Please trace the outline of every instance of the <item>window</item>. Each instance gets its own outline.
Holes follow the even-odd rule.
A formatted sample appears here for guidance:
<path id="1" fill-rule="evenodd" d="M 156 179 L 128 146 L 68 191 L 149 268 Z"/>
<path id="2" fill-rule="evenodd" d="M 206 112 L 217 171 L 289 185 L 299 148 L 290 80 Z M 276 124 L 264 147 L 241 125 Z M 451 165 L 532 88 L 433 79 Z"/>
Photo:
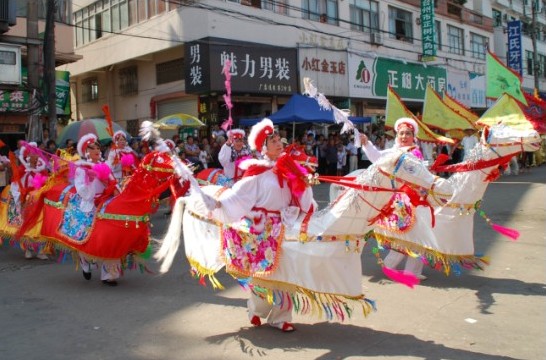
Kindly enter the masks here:
<path id="1" fill-rule="evenodd" d="M 538 57 L 539 71 L 540 71 L 539 75 L 543 76 L 541 77 L 546 77 L 546 56 L 544 55 L 540 55 L 539 53 Z"/>
<path id="2" fill-rule="evenodd" d="M 287 15 L 288 15 L 288 10 L 286 0 L 262 0 L 262 4 L 261 5 L 262 9 L 270 10 L 278 14 Z"/>
<path id="3" fill-rule="evenodd" d="M 441 34 L 441 25 L 440 21 L 435 21 L 435 26 L 434 43 L 437 51 L 442 49 L 442 45 L 441 40 L 442 39 Z"/>
<path id="4" fill-rule="evenodd" d="M 120 95 L 125 96 L 130 96 L 138 94 L 138 71 L 137 66 L 131 66 L 121 69 L 119 72 L 119 85 Z"/>
<path id="5" fill-rule="evenodd" d="M 163 84 L 184 79 L 184 58 L 180 58 L 174 60 L 162 63 L 156 64 L 156 81 L 157 85 Z"/>
<path id="6" fill-rule="evenodd" d="M 447 26 L 448 34 L 448 45 L 449 47 L 448 52 L 455 54 L 464 55 L 464 38 L 463 33 L 464 35 L 463 29 L 458 28 L 450 25 Z"/>
<path id="7" fill-rule="evenodd" d="M 494 9 L 492 9 L 492 12 L 493 26 L 496 27 L 502 26 L 502 12 L 498 10 Z"/>
<path id="8" fill-rule="evenodd" d="M 302 0 L 302 17 L 305 19 L 309 19 L 314 21 L 318 21 L 335 25 L 339 24 L 338 23 L 338 9 L 337 0 Z"/>
<path id="9" fill-rule="evenodd" d="M 471 41 L 470 39 L 471 50 L 472 54 L 470 55 L 474 58 L 481 59 L 485 59 L 486 56 L 485 56 L 487 44 L 487 38 L 483 36 L 472 33 L 471 34 Z"/>
<path id="10" fill-rule="evenodd" d="M 389 27 L 390 37 L 399 40 L 409 42 L 413 42 L 412 18 L 412 14 L 411 12 L 389 6 Z"/>
<path id="11" fill-rule="evenodd" d="M 525 51 L 526 55 L 527 73 L 527 75 L 532 75 L 534 74 L 533 69 L 533 53 L 530 51 Z"/>
<path id="12" fill-rule="evenodd" d="M 379 26 L 378 21 L 379 17 L 378 12 L 378 3 L 374 1 L 366 0 L 352 0 L 352 3 L 350 4 L 351 22 L 351 29 L 366 32 L 379 31 Z"/>
<path id="13" fill-rule="evenodd" d="M 82 81 L 82 102 L 89 102 L 98 101 L 98 81 L 96 77 L 92 78 L 88 78 Z"/>
<path id="14" fill-rule="evenodd" d="M 127 120 L 126 125 L 126 129 L 128 133 L 132 136 L 138 136 L 139 134 L 139 120 L 137 119 L 133 119 L 131 120 Z"/>

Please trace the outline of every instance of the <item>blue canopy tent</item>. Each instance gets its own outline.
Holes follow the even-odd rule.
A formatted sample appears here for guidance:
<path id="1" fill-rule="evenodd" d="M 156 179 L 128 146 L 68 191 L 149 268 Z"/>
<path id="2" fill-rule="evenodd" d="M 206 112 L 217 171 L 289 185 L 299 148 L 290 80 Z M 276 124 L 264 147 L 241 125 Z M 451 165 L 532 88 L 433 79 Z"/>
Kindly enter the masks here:
<path id="1" fill-rule="evenodd" d="M 281 124 L 292 123 L 294 132 L 296 122 L 297 123 L 335 123 L 333 112 L 332 110 L 325 110 L 321 109 L 316 100 L 312 98 L 298 94 L 294 94 L 284 106 L 278 111 L 268 116 L 275 125 Z M 261 118 L 251 118 L 249 119 L 242 119 L 238 122 L 240 126 L 251 126 L 263 119 Z M 365 123 L 371 123 L 372 119 L 371 117 L 356 117 L 350 116 L 349 120 L 356 124 Z"/>

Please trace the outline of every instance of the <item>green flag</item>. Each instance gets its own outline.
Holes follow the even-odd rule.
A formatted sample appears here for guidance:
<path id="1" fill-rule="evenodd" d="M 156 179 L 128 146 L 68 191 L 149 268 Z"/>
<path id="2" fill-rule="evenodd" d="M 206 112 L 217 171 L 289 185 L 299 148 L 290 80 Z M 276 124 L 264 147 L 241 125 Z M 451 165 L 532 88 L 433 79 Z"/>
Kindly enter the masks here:
<path id="1" fill-rule="evenodd" d="M 523 94 L 521 87 L 522 80 L 520 76 L 502 63 L 493 53 L 488 50 L 486 57 L 486 81 L 487 83 L 486 96 L 495 100 L 500 97 L 505 93 L 510 95 L 522 103 L 527 106 L 527 102 Z"/>

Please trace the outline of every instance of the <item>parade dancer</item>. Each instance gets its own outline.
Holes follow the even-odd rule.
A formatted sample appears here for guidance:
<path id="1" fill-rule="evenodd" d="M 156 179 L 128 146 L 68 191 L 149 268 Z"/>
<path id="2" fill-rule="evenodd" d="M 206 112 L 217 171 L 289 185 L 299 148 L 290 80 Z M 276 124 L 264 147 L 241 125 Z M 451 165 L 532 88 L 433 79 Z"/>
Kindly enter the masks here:
<path id="1" fill-rule="evenodd" d="M 100 202 L 105 196 L 112 195 L 118 192 L 116 181 L 109 168 L 100 165 L 108 165 L 102 163 L 100 145 L 95 134 L 86 134 L 78 141 L 77 150 L 82 160 L 78 161 L 74 179 L 74 184 L 77 194 L 74 199 L 80 203 L 77 211 L 72 212 L 73 221 L 69 221 L 63 222 L 63 231 L 66 235 L 77 238 L 82 229 L 87 228 L 92 224 L 88 224 L 93 218 L 90 214 L 96 212 L 96 202 Z M 121 268 L 120 260 L 103 260 L 101 266 L 101 279 L 104 285 L 117 286 L 117 280 L 120 276 Z M 91 280 L 91 266 L 90 259 L 80 252 L 80 263 L 82 267 L 83 277 L 87 280 Z M 115 241 L 115 234 L 112 234 L 112 241 Z M 69 223 L 70 227 L 65 228 Z M 76 224 L 80 226 L 73 226 Z"/>
<path id="2" fill-rule="evenodd" d="M 244 171 L 239 166 L 242 160 L 252 157 L 252 153 L 245 143 L 245 132 L 241 129 L 233 129 L 228 131 L 228 139 L 221 148 L 218 158 L 224 170 L 224 174 L 228 179 L 232 179 L 234 183 L 242 177 Z"/>
<path id="3" fill-rule="evenodd" d="M 372 143 L 365 134 L 360 134 L 360 140 L 362 145 L 362 149 L 372 163 L 376 162 L 380 157 L 385 155 L 392 151 L 402 148 L 406 151 L 411 153 L 421 160 L 424 160 L 423 156 L 415 142 L 415 137 L 418 132 L 418 125 L 412 118 L 400 118 L 395 122 L 394 127 L 396 134 L 395 144 L 392 148 L 384 150 L 378 150 Z M 407 256 L 405 267 L 405 271 L 412 272 L 418 279 L 425 280 L 426 276 L 422 275 L 423 263 L 420 258 Z M 391 250 L 385 258 L 384 265 L 394 270 L 407 255 Z M 402 194 L 396 194 L 393 203 L 410 205 L 406 195 Z M 416 211 L 423 210 L 423 217 L 416 215 L 420 221 L 426 221 L 429 210 L 422 207 L 417 207 Z M 400 217 L 398 219 L 404 221 L 399 214 L 394 214 L 390 216 Z M 384 219 L 383 221 L 386 223 L 393 219 Z"/>
<path id="4" fill-rule="evenodd" d="M 127 143 L 126 134 L 121 130 L 117 130 L 113 136 L 114 145 L 110 150 L 108 154 L 107 163 L 110 167 L 116 180 L 121 184 L 121 183 L 125 177 L 130 176 L 138 164 L 138 156 L 132 148 Z"/>
<path id="5" fill-rule="evenodd" d="M 19 160 L 21 164 L 18 172 L 23 174 L 20 181 L 12 181 L 10 188 L 11 195 L 14 201 L 16 212 L 17 210 L 22 220 L 23 217 L 23 210 L 28 195 L 31 191 L 36 190 L 44 184 L 48 176 L 47 163 L 40 155 L 40 151 L 34 141 L 21 146 L 19 153 Z M 43 249 L 36 250 L 20 244 L 25 252 L 25 258 L 30 259 L 35 256 L 40 259 L 48 259 L 47 255 L 43 253 Z"/>
<path id="6" fill-rule="evenodd" d="M 266 118 L 253 127 L 249 136 L 249 145 L 251 149 L 260 151 L 263 156 L 262 160 L 251 159 L 244 161 L 240 166 L 247 169 L 242 179 L 236 183 L 231 190 L 222 194 L 215 203 L 216 207 L 213 217 L 229 225 L 223 229 L 224 248 L 233 260 L 228 267 L 229 272 L 242 278 L 258 273 L 266 274 L 275 270 L 278 263 L 283 224 L 293 224 L 300 211 L 309 212 L 316 207 L 311 188 L 305 183 L 296 186 L 299 181 L 287 175 L 278 161 L 284 160 L 290 161 L 283 152 L 283 144 L 279 135 L 274 130 L 272 121 Z M 292 310 L 270 302 L 254 291 L 248 301 L 248 314 L 251 324 L 255 326 L 261 325 L 261 318 L 267 318 L 268 324 L 285 332 L 295 331 L 295 327 L 292 323 Z M 240 245 L 248 242 L 253 243 L 253 251 L 245 251 L 245 247 Z M 294 179 L 288 183 L 287 178 Z"/>

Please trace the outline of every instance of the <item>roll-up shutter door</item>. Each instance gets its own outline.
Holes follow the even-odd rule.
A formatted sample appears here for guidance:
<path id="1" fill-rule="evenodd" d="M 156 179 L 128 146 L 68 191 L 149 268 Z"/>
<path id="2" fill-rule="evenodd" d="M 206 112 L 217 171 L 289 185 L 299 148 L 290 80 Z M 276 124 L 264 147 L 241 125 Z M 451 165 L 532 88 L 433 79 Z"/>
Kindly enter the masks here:
<path id="1" fill-rule="evenodd" d="M 172 100 L 160 102 L 158 103 L 157 108 L 158 120 L 166 116 L 171 115 L 177 113 L 183 113 L 194 116 L 198 117 L 198 107 L 197 100 L 193 99 L 189 100 Z"/>

